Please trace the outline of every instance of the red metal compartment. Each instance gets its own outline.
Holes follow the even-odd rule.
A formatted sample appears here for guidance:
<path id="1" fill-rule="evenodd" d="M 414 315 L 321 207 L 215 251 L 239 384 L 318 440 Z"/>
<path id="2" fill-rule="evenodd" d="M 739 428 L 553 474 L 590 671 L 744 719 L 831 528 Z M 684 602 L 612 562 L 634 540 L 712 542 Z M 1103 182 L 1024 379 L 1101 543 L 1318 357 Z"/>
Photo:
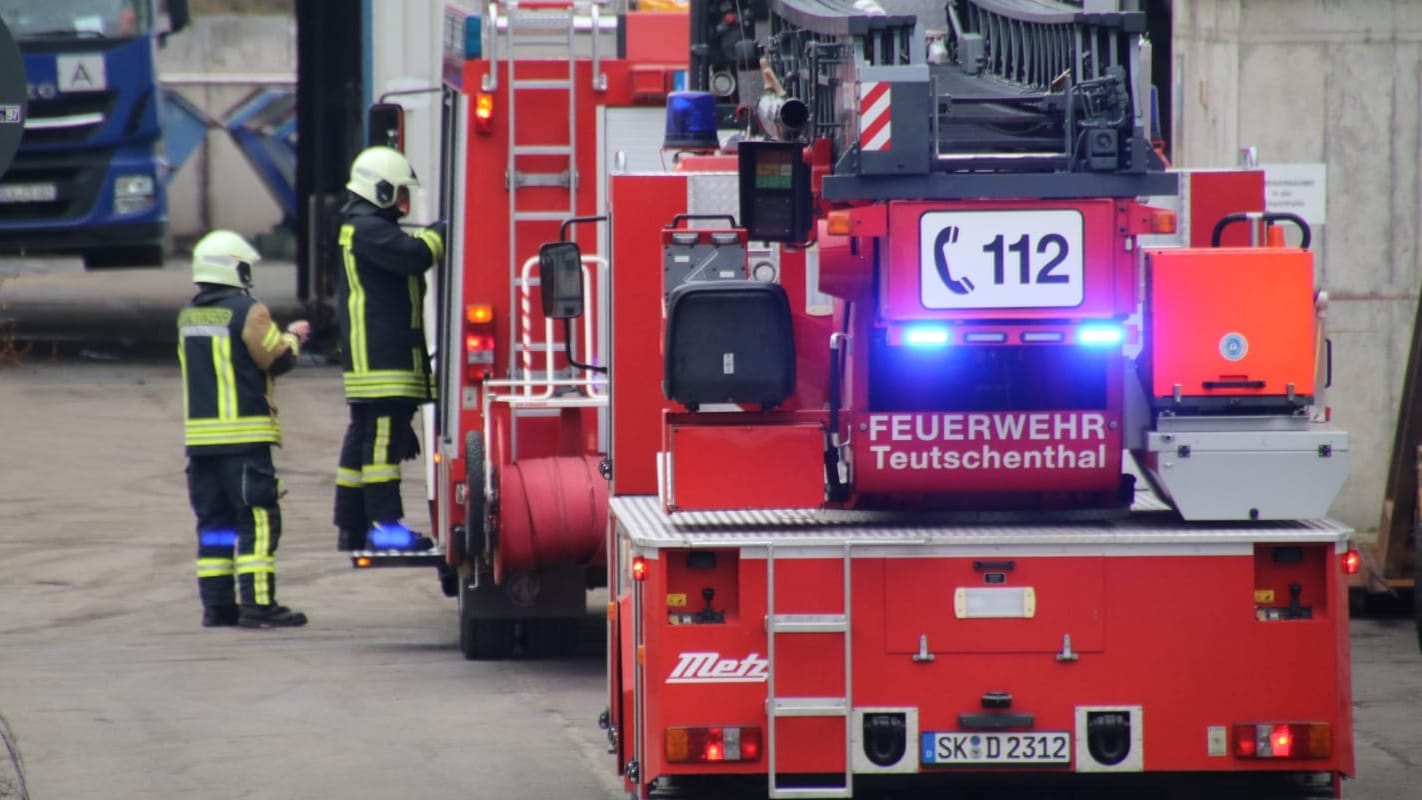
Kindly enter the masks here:
<path id="1" fill-rule="evenodd" d="M 774 424 L 763 418 L 740 424 L 707 424 L 694 418 L 692 422 L 667 426 L 669 461 L 669 505 L 672 510 L 723 510 L 820 507 L 824 499 L 823 455 L 825 443 L 823 428 L 814 423 Z"/>
<path id="2" fill-rule="evenodd" d="M 1295 394 L 1307 397 L 1314 393 L 1316 363 L 1313 258 L 1309 252 L 1291 248 L 1168 249 L 1148 253 L 1146 335 L 1153 396 L 1160 398 L 1171 397 L 1177 384 L 1185 397 L 1254 395 L 1285 396 L 1291 384 Z"/>

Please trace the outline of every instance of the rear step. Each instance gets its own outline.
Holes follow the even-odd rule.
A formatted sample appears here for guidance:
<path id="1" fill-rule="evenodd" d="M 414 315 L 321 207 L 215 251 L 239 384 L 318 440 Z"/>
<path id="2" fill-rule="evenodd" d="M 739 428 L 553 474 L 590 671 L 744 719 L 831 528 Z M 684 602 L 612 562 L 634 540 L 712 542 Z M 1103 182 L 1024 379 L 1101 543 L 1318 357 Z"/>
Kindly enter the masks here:
<path id="1" fill-rule="evenodd" d="M 404 550 L 365 550 L 353 551 L 349 553 L 353 567 L 359 569 L 382 567 L 406 567 L 441 566 L 446 563 L 445 552 L 442 547 L 437 546 L 429 550 L 415 552 Z"/>

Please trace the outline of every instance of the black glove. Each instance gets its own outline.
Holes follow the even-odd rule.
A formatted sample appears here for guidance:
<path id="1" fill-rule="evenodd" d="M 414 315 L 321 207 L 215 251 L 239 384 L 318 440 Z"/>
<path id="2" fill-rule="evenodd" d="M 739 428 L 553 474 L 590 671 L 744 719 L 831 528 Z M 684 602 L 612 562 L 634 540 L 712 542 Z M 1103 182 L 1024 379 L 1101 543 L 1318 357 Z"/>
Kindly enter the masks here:
<path id="1" fill-rule="evenodd" d="M 419 457 L 421 450 L 418 436 L 416 432 L 413 419 L 407 428 L 407 432 L 399 458 L 403 461 L 407 461 L 414 460 Z"/>

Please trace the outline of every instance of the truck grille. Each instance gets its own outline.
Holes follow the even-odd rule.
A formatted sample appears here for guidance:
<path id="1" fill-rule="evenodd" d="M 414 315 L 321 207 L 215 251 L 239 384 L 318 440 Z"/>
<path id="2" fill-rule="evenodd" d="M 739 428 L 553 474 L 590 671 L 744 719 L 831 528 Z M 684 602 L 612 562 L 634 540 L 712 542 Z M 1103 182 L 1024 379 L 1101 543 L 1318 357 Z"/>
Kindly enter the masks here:
<path id="1" fill-rule="evenodd" d="M 46 145 L 82 143 L 90 139 L 101 127 L 113 108 L 117 97 L 117 91 L 72 93 L 49 99 L 36 99 L 30 101 L 22 145 Z"/>

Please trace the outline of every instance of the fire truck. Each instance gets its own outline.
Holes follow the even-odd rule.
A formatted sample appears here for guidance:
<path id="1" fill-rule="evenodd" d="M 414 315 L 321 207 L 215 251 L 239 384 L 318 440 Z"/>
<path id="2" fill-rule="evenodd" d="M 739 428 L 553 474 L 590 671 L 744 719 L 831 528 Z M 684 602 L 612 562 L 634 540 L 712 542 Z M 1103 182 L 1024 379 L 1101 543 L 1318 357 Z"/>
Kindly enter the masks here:
<path id="1" fill-rule="evenodd" d="M 421 552 L 369 550 L 350 553 L 355 568 L 435 567 L 446 595 L 458 598 L 460 649 L 470 659 L 559 656 L 576 650 L 587 626 L 589 589 L 606 586 L 609 481 L 607 349 L 610 263 L 606 257 L 587 256 L 589 313 L 579 325 L 556 325 L 539 307 L 538 247 L 569 227 L 588 238 L 590 254 L 606 234 L 606 176 L 616 170 L 661 170 L 665 100 L 686 79 L 689 36 L 686 10 L 632 12 L 622 3 L 515 0 L 482 3 L 476 11 L 452 4 L 444 12 L 439 217 L 450 221 L 446 260 L 431 280 L 429 317 L 439 401 L 425 415 L 434 548 Z M 395 146 L 403 140 L 400 106 L 384 102 L 371 108 L 370 127 Z"/>
<path id="2" fill-rule="evenodd" d="M 897 0 L 695 0 L 688 15 L 606 14 L 599 4 L 487 4 L 478 15 L 451 10 L 447 21 L 443 209 L 453 232 L 439 287 L 434 522 L 439 545 L 431 554 L 354 553 L 357 564 L 436 563 L 460 608 L 461 648 L 470 659 L 561 652 L 593 586 L 608 583 L 608 707 L 601 719 L 617 770 L 634 798 L 745 788 L 776 798 L 855 797 L 884 788 L 985 787 L 1258 797 L 1338 796 L 1353 767 L 1346 584 L 1359 563 L 1349 529 L 1326 515 L 1348 472 L 1348 437 L 1328 420 L 1331 362 L 1306 222 L 1266 210 L 1258 171 L 1170 171 L 1154 141 L 1144 14 L 1095 0 L 953 0 L 937 21 Z"/>

